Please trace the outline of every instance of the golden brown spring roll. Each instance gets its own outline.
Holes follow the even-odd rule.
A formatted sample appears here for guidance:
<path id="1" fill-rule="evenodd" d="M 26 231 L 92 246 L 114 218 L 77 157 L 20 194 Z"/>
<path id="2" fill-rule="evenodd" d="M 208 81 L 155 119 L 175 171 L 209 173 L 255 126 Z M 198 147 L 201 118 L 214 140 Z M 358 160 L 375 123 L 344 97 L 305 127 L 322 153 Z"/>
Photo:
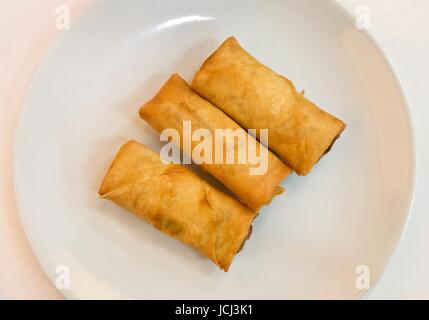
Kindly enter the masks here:
<path id="1" fill-rule="evenodd" d="M 346 127 L 345 123 L 324 111 L 308 100 L 296 90 L 292 82 L 263 65 L 243 49 L 235 38 L 231 37 L 226 40 L 204 63 L 193 80 L 192 88 L 203 97 L 210 101 L 245 128 L 261 129 L 265 128 L 269 130 L 269 149 L 273 151 L 299 175 L 307 175 L 313 167 L 330 148 Z"/>
<path id="2" fill-rule="evenodd" d="M 226 162 L 226 150 L 221 163 L 215 161 L 215 143 L 212 143 L 212 157 L 210 163 L 200 163 L 203 170 L 208 172 L 221 182 L 243 202 L 256 212 L 264 205 L 270 202 L 274 196 L 284 191 L 278 184 L 291 172 L 290 168 L 283 164 L 281 160 L 259 143 L 224 113 L 192 91 L 189 85 L 176 73 L 167 82 L 154 98 L 140 108 L 140 116 L 159 132 L 171 128 L 177 130 L 181 136 L 180 146 L 183 151 L 183 134 L 184 120 L 192 124 L 192 133 L 199 129 L 206 129 L 215 137 L 215 129 L 231 129 L 241 133 L 246 141 L 250 140 L 254 142 L 258 155 L 263 148 L 266 152 L 266 172 L 255 174 L 250 174 L 250 168 L 255 166 L 246 160 L 240 163 L 237 156 L 244 146 L 240 143 L 228 144 L 223 140 L 224 151 L 229 148 L 236 155 L 231 165 Z M 193 150 L 199 145 L 200 141 L 193 141 L 191 147 L 192 152 L 188 155 L 195 159 Z"/>
<path id="3" fill-rule="evenodd" d="M 250 234 L 252 222 L 256 214 L 238 201 L 217 190 L 185 167 L 173 164 L 167 165 L 161 162 L 160 155 L 141 144 L 131 140 L 122 147 L 114 160 L 103 181 L 99 191 L 101 197 L 113 201 L 118 205 L 145 220 L 159 230 L 176 239 L 195 248 L 224 270 L 227 272 L 234 257 Z"/>

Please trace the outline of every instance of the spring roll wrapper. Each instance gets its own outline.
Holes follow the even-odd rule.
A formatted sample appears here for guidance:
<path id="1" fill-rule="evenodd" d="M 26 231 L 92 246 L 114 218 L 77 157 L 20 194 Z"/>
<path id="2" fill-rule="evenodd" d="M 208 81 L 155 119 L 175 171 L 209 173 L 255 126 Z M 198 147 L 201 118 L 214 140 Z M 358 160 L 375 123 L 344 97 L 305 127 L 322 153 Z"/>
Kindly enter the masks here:
<path id="1" fill-rule="evenodd" d="M 294 170 L 300 175 L 307 175 L 313 167 L 330 148 L 346 127 L 345 123 L 321 109 L 298 92 L 291 81 L 268 68 L 260 63 L 242 48 L 236 39 L 232 37 L 226 40 L 204 63 L 194 78 L 192 85 L 193 90 L 222 110 L 243 127 L 260 129 L 267 128 L 269 132 L 269 148 Z"/>
<path id="2" fill-rule="evenodd" d="M 111 200 L 118 205 L 143 219 L 164 233 L 195 248 L 209 258 L 223 270 L 228 271 L 232 260 L 250 234 L 252 222 L 256 214 L 240 202 L 217 190 L 188 169 L 180 165 L 167 165 L 162 163 L 158 154 L 141 144 L 131 140 L 121 148 L 103 181 L 99 191 L 102 198 Z"/>
<path id="3" fill-rule="evenodd" d="M 213 139 L 211 164 L 203 163 L 200 167 L 221 182 L 243 202 L 252 209 L 256 211 L 271 201 L 273 197 L 285 191 L 278 184 L 293 171 L 271 152 L 262 145 L 225 114 L 210 103 L 192 91 L 189 85 L 179 76 L 175 73 L 167 82 L 154 98 L 140 108 L 140 116 L 155 129 L 159 132 L 171 128 L 175 129 L 181 134 L 181 147 L 183 147 L 183 121 L 190 121 L 192 125 L 192 132 L 198 129 L 208 129 Z M 257 155 L 262 147 L 268 153 L 267 169 L 266 173 L 258 175 L 251 175 L 249 169 L 256 166 L 249 163 L 239 164 L 237 156 L 243 145 L 238 143 L 228 144 L 224 140 L 223 164 L 215 164 L 215 129 L 225 129 L 240 130 L 243 135 L 255 143 Z M 233 164 L 226 164 L 226 148 L 234 148 L 235 157 Z M 192 151 L 200 142 L 195 140 L 191 147 Z"/>

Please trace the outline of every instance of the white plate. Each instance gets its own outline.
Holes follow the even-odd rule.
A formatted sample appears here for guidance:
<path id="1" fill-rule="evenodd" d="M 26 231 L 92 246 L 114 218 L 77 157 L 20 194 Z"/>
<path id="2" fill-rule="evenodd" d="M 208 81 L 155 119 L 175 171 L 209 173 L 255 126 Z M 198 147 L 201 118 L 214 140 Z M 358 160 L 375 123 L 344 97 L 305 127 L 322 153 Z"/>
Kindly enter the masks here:
<path id="1" fill-rule="evenodd" d="M 377 280 L 398 242 L 410 209 L 414 170 L 412 137 L 405 101 L 396 78 L 384 56 L 367 33 L 355 28 L 354 19 L 335 2 L 307 0 L 237 1 L 208 1 L 194 0 L 174 1 L 107 0 L 99 2 L 77 22 L 53 48 L 37 72 L 19 122 L 16 145 L 15 180 L 20 213 L 33 249 L 51 280 L 55 283 L 57 266 L 66 265 L 70 271 L 70 289 L 62 291 L 68 298 L 253 298 L 360 298 L 367 292 L 356 287 L 357 272 L 362 265 L 369 266 L 371 285 Z M 348 129 L 332 150 L 307 177 L 291 177 L 282 183 L 289 191 L 263 210 L 255 225 L 253 235 L 226 274 L 191 249 L 164 235 L 111 203 L 97 199 L 97 189 L 115 152 L 126 140 L 134 138 L 156 148 L 160 147 L 158 136 L 137 115 L 138 107 L 154 94 L 171 73 L 179 72 L 189 81 L 203 60 L 229 35 L 235 35 L 248 50 L 275 70 L 288 76 L 313 100 L 348 123 Z"/>

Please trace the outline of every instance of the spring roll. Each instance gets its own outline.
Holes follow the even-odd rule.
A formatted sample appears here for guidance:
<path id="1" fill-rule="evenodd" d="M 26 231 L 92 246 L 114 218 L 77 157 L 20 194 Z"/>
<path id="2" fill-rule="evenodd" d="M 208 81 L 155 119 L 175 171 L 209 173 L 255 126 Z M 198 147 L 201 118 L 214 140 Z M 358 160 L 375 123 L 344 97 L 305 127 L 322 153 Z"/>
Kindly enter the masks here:
<path id="1" fill-rule="evenodd" d="M 335 141 L 346 127 L 345 123 L 321 109 L 298 92 L 291 81 L 284 77 L 277 74 L 259 62 L 242 48 L 236 39 L 232 37 L 226 40 L 204 63 L 194 78 L 192 85 L 193 90 L 218 107 L 243 127 L 259 129 L 265 128 L 269 129 L 269 148 L 296 172 L 300 175 L 307 175 L 313 167 L 331 148 Z"/>
<path id="2" fill-rule="evenodd" d="M 180 135 L 180 148 L 196 161 L 196 155 L 195 148 L 199 148 L 201 141 L 197 140 L 192 142 L 188 151 L 184 150 L 184 124 L 186 120 L 191 126 L 192 134 L 201 129 L 207 129 L 213 139 L 211 146 L 211 160 L 199 164 L 203 170 L 209 173 L 222 183 L 250 208 L 256 211 L 271 201 L 273 197 L 285 191 L 278 185 L 292 171 L 283 162 L 251 136 L 224 113 L 192 91 L 187 83 L 179 75 L 175 74 L 167 82 L 153 99 L 141 107 L 139 114 L 144 120 L 155 129 L 160 132 L 166 129 L 175 129 Z M 245 143 L 239 143 L 235 138 L 233 143 L 228 143 L 227 139 L 220 140 L 221 146 L 224 151 L 222 161 L 216 161 L 216 152 L 220 151 L 215 145 L 216 129 L 231 129 L 242 136 Z M 261 154 L 262 149 L 265 153 L 266 157 L 260 160 L 265 162 L 265 169 L 260 164 L 262 171 L 255 173 L 250 170 L 256 166 L 250 162 L 250 158 L 239 161 L 238 156 L 241 151 L 245 153 L 251 149 L 243 149 L 251 145 L 255 146 L 257 154 Z M 233 161 L 228 162 L 226 158 L 228 151 L 235 155 Z"/>
<path id="3" fill-rule="evenodd" d="M 138 142 L 130 141 L 124 145 L 116 156 L 101 185 L 99 193 L 103 199 L 109 199 L 121 207 L 133 213 L 164 233 L 195 248 L 210 259 L 223 270 L 228 271 L 232 260 L 251 233 L 251 224 L 257 214 L 238 201 L 216 189 L 188 169 L 180 165 L 161 163 L 160 155 Z"/>

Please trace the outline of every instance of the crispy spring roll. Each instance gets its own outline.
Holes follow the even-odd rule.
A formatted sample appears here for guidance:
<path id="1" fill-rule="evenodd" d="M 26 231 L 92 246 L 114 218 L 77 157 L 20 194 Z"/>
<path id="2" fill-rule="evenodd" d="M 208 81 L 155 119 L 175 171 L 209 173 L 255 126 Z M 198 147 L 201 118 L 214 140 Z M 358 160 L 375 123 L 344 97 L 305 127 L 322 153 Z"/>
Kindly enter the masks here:
<path id="1" fill-rule="evenodd" d="M 299 175 L 307 175 L 313 167 L 330 149 L 335 141 L 346 127 L 345 123 L 319 108 L 296 90 L 292 82 L 263 65 L 243 49 L 235 38 L 231 37 L 226 40 L 204 63 L 194 78 L 192 85 L 193 90 L 222 110 L 243 127 L 259 129 L 265 128 L 269 129 L 269 149 L 273 151 Z"/>
<path id="2" fill-rule="evenodd" d="M 184 149 L 184 121 L 190 122 L 192 134 L 199 129 L 207 129 L 214 139 L 216 135 L 216 129 L 231 129 L 235 132 L 241 134 L 246 143 L 242 144 L 234 140 L 234 143 L 227 143 L 226 138 L 221 141 L 224 152 L 222 161 L 216 162 L 216 144 L 212 140 L 212 155 L 209 162 L 199 163 L 203 169 L 220 181 L 244 203 L 252 209 L 256 211 L 271 201 L 273 197 L 285 191 L 278 185 L 292 171 L 284 163 L 265 147 L 260 144 L 236 123 L 221 111 L 192 91 L 189 86 L 179 75 L 175 74 L 167 82 L 154 98 L 140 108 L 140 116 L 155 129 L 160 132 L 166 129 L 174 129 L 181 134 L 180 148 Z M 241 150 L 250 144 L 246 142 L 253 142 L 257 154 L 261 154 L 261 148 L 265 151 L 266 170 L 256 174 L 251 174 L 250 168 L 255 167 L 248 159 L 241 162 L 238 161 L 238 154 L 249 149 Z M 199 145 L 201 141 L 193 141 L 187 153 L 195 161 L 194 149 Z M 234 159 L 228 163 L 226 159 L 227 149 L 235 155 Z"/>
<path id="3" fill-rule="evenodd" d="M 141 144 L 134 141 L 130 141 L 124 145 L 116 156 L 101 185 L 99 193 L 102 198 L 111 200 L 121 207 L 133 213 L 164 233 L 178 240 L 195 248 L 209 258 L 223 270 L 227 272 L 233 259 L 251 233 L 251 224 L 257 214 L 238 201 L 217 190 L 184 166 L 172 164 L 168 165 L 161 162 L 160 155 Z"/>

